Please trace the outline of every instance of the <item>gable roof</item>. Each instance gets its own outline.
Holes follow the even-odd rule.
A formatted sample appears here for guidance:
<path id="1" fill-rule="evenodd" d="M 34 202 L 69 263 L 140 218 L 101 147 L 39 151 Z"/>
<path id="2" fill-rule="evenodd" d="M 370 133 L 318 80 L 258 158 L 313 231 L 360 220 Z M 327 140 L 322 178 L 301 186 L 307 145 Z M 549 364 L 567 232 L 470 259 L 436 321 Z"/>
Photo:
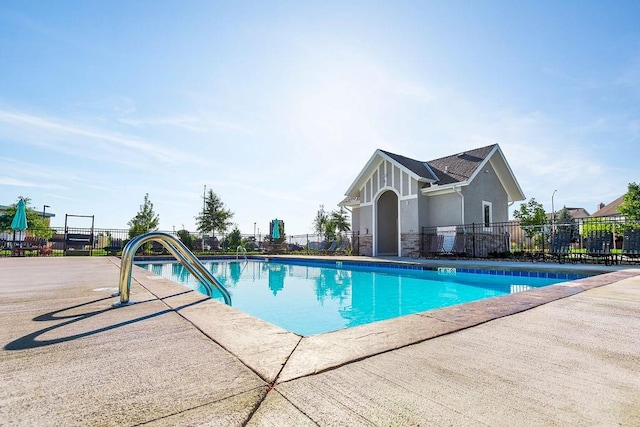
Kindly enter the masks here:
<path id="1" fill-rule="evenodd" d="M 380 152 L 385 154 L 389 157 L 394 160 L 401 165 L 413 172 L 417 175 L 425 179 L 438 181 L 439 179 L 427 162 L 418 161 L 413 159 L 386 151 L 382 150 L 379 150 Z"/>
<path id="2" fill-rule="evenodd" d="M 563 207 L 562 209 L 556 211 L 556 218 L 562 211 L 562 210 L 566 209 L 570 216 L 574 219 L 581 219 L 589 217 L 590 215 L 586 209 L 584 208 L 567 207 Z M 548 219 L 551 219 L 553 213 L 549 212 L 546 215 Z"/>
<path id="3" fill-rule="evenodd" d="M 621 215 L 617 208 L 619 206 L 623 203 L 624 195 L 623 195 L 613 201 L 592 214 L 591 217 L 602 217 L 619 216 Z"/>
<path id="4" fill-rule="evenodd" d="M 380 159 L 388 160 L 397 165 L 418 181 L 430 184 L 429 188 L 423 189 L 423 193 L 434 190 L 438 190 L 456 185 L 467 185 L 488 162 L 493 166 L 508 195 L 509 201 L 524 200 L 524 195 L 497 143 L 456 154 L 428 161 L 420 161 L 397 154 L 378 149 L 374 153 L 356 179 L 345 193 L 349 199 L 350 204 L 354 204 L 358 196 L 358 191 L 378 163 Z"/>
<path id="5" fill-rule="evenodd" d="M 488 156 L 498 145 L 491 145 L 429 161 L 428 163 L 439 177 L 438 184 L 443 185 L 463 182 L 469 180 L 478 168 Z"/>
<path id="6" fill-rule="evenodd" d="M 571 216 L 575 219 L 580 219 L 585 218 L 591 216 L 585 208 L 579 208 L 565 207 Z"/>

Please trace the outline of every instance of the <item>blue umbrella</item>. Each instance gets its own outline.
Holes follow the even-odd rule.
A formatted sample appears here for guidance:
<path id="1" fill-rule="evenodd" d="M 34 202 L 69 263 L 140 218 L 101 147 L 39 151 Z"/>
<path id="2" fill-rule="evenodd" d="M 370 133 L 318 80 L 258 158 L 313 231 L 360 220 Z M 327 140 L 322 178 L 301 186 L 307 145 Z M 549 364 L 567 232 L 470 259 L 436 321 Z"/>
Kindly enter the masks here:
<path id="1" fill-rule="evenodd" d="M 279 239 L 280 237 L 279 224 L 277 219 L 276 218 L 273 222 L 272 238 L 275 239 Z"/>
<path id="2" fill-rule="evenodd" d="M 15 251 L 15 231 L 23 231 L 27 229 L 26 205 L 23 199 L 20 199 L 17 204 L 17 209 L 11 224 L 11 229 L 14 230 L 13 237 L 13 251 Z"/>

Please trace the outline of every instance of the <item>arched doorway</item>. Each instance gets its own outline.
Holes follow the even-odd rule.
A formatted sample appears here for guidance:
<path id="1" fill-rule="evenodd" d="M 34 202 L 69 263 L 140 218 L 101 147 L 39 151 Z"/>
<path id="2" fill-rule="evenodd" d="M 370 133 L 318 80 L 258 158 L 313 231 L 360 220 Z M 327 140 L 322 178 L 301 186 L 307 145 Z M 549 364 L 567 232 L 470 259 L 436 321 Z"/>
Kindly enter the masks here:
<path id="1" fill-rule="evenodd" d="M 376 255 L 394 256 L 398 256 L 398 196 L 392 191 L 385 191 L 378 199 L 376 205 Z"/>

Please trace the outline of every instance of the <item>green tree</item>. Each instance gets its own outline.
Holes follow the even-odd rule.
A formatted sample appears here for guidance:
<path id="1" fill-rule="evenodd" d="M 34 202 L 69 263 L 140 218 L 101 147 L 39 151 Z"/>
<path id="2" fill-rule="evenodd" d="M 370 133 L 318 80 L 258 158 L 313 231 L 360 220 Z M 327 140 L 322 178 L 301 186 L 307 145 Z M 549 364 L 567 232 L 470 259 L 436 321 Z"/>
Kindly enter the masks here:
<path id="1" fill-rule="evenodd" d="M 628 220 L 633 220 L 637 221 L 640 220 L 640 185 L 634 182 L 628 184 L 628 192 L 624 195 L 622 204 L 617 207 L 618 211 Z"/>
<path id="2" fill-rule="evenodd" d="M 312 227 L 314 232 L 318 234 L 324 234 L 326 230 L 326 225 L 329 220 L 329 218 L 324 210 L 324 206 L 320 204 L 320 207 L 313 221 Z"/>
<path id="3" fill-rule="evenodd" d="M 535 200 L 535 198 L 531 198 L 528 203 L 520 205 L 520 208 L 513 213 L 514 217 L 520 221 L 520 225 L 527 237 L 530 238 L 542 232 L 547 221 L 546 214 L 543 205 Z"/>
<path id="4" fill-rule="evenodd" d="M 326 239 L 330 241 L 333 241 L 337 239 L 336 231 L 337 229 L 336 224 L 333 220 L 332 218 L 329 218 L 325 224 L 324 234 Z"/>
<path id="5" fill-rule="evenodd" d="M 176 232 L 176 234 L 178 238 L 188 249 L 193 250 L 194 248 L 194 244 L 196 239 L 195 236 L 192 236 L 189 231 L 185 229 L 181 229 Z"/>
<path id="6" fill-rule="evenodd" d="M 19 197 L 18 200 L 23 199 L 26 205 L 27 227 L 27 231 L 36 237 L 44 239 L 50 239 L 54 232 L 49 228 L 46 220 L 37 212 L 30 207 L 30 198 L 26 197 Z M 0 216 L 0 231 L 7 230 L 11 230 L 11 225 L 17 209 L 17 202 L 16 202 L 5 209 Z"/>
<path id="7" fill-rule="evenodd" d="M 149 199 L 149 194 L 145 193 L 144 201 L 140 208 L 139 212 L 128 222 L 129 230 L 129 239 L 158 229 L 159 221 L 159 216 L 153 211 L 153 204 Z"/>
<path id="8" fill-rule="evenodd" d="M 228 236 L 227 238 L 228 240 L 228 246 L 229 250 L 233 251 L 237 251 L 238 246 L 243 246 L 242 239 L 240 231 L 237 227 L 234 227 L 234 228 Z"/>
<path id="9" fill-rule="evenodd" d="M 234 213 L 225 208 L 224 204 L 217 194 L 212 191 L 214 190 L 210 190 L 204 200 L 204 208 L 196 218 L 197 229 L 200 233 L 205 234 L 211 232 L 215 234 L 216 231 L 223 233 L 231 226 Z"/>
<path id="10" fill-rule="evenodd" d="M 576 242 L 579 237 L 578 225 L 577 225 L 575 220 L 566 207 L 564 207 L 557 215 L 555 223 L 556 225 L 556 229 L 561 232 L 569 232 L 570 234 L 571 242 Z"/>
<path id="11" fill-rule="evenodd" d="M 351 230 L 349 222 L 348 213 L 346 209 L 342 206 L 337 210 L 331 212 L 331 221 L 334 225 L 337 232 L 344 233 Z"/>
<path id="12" fill-rule="evenodd" d="M 595 232 L 613 232 L 621 228 L 619 224 L 615 224 L 614 222 L 604 218 L 598 217 L 592 218 L 584 218 L 582 225 L 582 235 L 586 237 Z"/>

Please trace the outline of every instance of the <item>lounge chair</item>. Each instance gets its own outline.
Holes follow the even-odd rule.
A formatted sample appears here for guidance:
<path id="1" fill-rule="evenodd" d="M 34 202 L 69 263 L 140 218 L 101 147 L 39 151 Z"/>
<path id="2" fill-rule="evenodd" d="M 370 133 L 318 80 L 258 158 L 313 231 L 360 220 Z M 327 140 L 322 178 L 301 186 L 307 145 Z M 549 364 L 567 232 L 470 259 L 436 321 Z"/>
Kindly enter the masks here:
<path id="1" fill-rule="evenodd" d="M 633 260 L 637 263 L 640 258 L 640 229 L 627 229 L 624 233 L 622 246 L 621 257 L 624 257 L 628 260 Z"/>
<path id="2" fill-rule="evenodd" d="M 594 231 L 590 232 L 586 240 L 586 256 L 598 259 L 602 258 L 606 265 L 611 265 L 614 261 L 613 255 L 611 252 L 611 244 L 613 237 L 612 231 Z"/>
<path id="3" fill-rule="evenodd" d="M 326 248 L 328 243 L 325 241 L 319 242 L 315 242 L 311 241 L 310 243 L 309 241 L 307 246 L 309 252 L 323 252 L 325 248 Z"/>
<path id="4" fill-rule="evenodd" d="M 550 248 L 549 253 L 550 256 L 555 258 L 559 263 L 563 263 L 565 260 L 570 259 L 571 241 L 571 231 L 560 231 L 553 234 Z"/>
<path id="5" fill-rule="evenodd" d="M 444 238 L 441 240 L 442 244 L 440 252 L 440 255 L 449 256 L 462 256 L 466 254 L 466 237 L 464 233 L 457 232 L 453 237 L 453 242 L 449 247 L 450 240 L 446 241 Z"/>
<path id="6" fill-rule="evenodd" d="M 331 244 L 325 251 L 326 254 L 340 254 L 345 252 L 349 244 L 349 240 L 344 240 L 340 241 L 335 241 L 331 243 Z"/>
<path id="7" fill-rule="evenodd" d="M 425 244 L 427 249 L 424 251 L 426 256 L 439 257 L 462 256 L 466 254 L 466 237 L 464 233 L 455 233 L 454 235 L 434 234 L 426 235 L 429 237 L 422 243 Z"/>
<path id="8" fill-rule="evenodd" d="M 428 257 L 435 254 L 439 251 L 438 247 L 438 235 L 430 233 L 426 233 L 421 235 L 420 247 L 410 253 L 411 258 L 416 259 L 423 257 L 427 258 Z"/>
<path id="9" fill-rule="evenodd" d="M 349 240 L 342 240 L 336 249 L 335 248 L 335 253 L 338 254 L 345 254 L 349 245 Z"/>
<path id="10" fill-rule="evenodd" d="M 322 251 L 324 255 L 332 254 L 335 250 L 338 245 L 338 241 L 331 241 L 329 245 Z"/>

